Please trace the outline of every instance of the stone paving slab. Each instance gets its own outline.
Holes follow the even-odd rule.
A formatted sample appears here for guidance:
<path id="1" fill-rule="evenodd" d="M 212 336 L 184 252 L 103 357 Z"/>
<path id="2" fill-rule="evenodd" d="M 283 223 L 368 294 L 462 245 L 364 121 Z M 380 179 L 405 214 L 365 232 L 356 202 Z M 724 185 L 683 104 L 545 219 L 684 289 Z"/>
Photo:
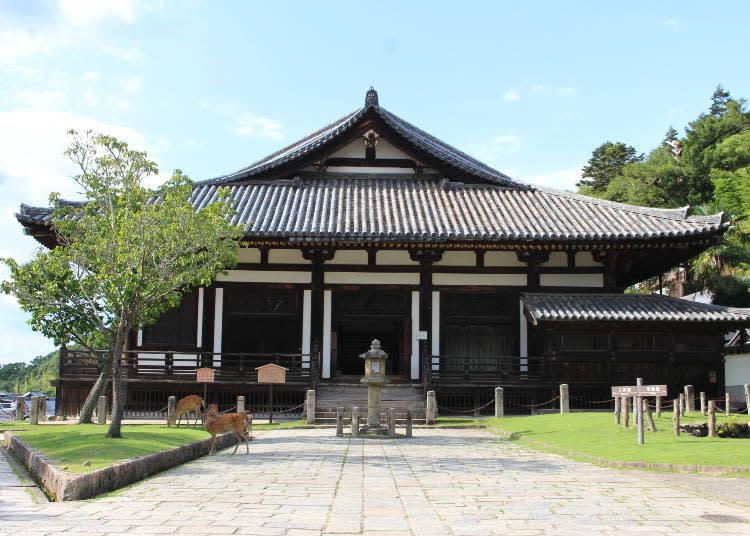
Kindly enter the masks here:
<path id="1" fill-rule="evenodd" d="M 232 534 L 282 536 L 358 535 L 373 536 L 475 536 L 505 534 L 536 536 L 627 535 L 750 535 L 750 509 L 703 496 L 652 475 L 645 479 L 640 472 L 603 468 L 541 452 L 480 430 L 419 430 L 413 440 L 355 440 L 333 437 L 330 429 L 318 430 L 278 430 L 262 432 L 251 447 L 251 455 L 231 455 L 230 450 L 180 466 L 130 487 L 113 497 L 70 503 L 34 504 L 28 494 L 10 494 L 0 485 L 0 535 L 153 534 Z M 1 482 L 13 481 L 0 467 Z"/>

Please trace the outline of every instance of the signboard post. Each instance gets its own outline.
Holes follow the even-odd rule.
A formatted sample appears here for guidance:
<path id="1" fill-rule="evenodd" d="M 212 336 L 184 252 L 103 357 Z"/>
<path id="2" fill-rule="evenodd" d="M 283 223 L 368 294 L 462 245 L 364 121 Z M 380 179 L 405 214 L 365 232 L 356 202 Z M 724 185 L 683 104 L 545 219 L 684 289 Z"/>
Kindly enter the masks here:
<path id="1" fill-rule="evenodd" d="M 274 384 L 284 384 L 287 370 L 286 368 L 275 364 L 268 364 L 256 368 L 258 379 L 258 383 L 269 383 L 269 424 L 272 424 L 273 412 L 273 390 Z"/>
<path id="2" fill-rule="evenodd" d="M 638 377 L 635 386 L 613 386 L 611 392 L 613 397 L 633 397 L 635 404 L 634 410 L 636 422 L 637 436 L 637 444 L 641 445 L 644 444 L 643 400 L 646 397 L 667 396 L 667 385 L 643 385 L 643 379 Z"/>
<path id="3" fill-rule="evenodd" d="M 198 368 L 196 371 L 196 382 L 204 384 L 204 395 L 203 400 L 207 407 L 207 383 L 213 383 L 215 380 L 215 369 L 211 368 Z"/>

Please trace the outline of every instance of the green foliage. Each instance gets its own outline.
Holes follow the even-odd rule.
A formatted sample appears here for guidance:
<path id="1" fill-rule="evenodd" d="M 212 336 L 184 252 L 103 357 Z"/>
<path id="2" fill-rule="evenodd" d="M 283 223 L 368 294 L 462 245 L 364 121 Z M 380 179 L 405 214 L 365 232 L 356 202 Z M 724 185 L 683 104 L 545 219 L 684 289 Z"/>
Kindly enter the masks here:
<path id="1" fill-rule="evenodd" d="M 642 206 L 670 206 L 674 204 L 675 194 L 680 188 L 680 177 L 675 161 L 668 147 L 662 146 L 652 151 L 645 160 L 632 162 L 623 166 L 617 176 L 612 179 L 605 191 L 603 197 L 610 200 Z"/>
<path id="2" fill-rule="evenodd" d="M 0 366 L 0 391 L 22 394 L 31 390 L 40 390 L 48 396 L 54 396 L 55 390 L 51 383 L 58 376 L 58 351 L 56 350 L 44 356 L 37 356 L 28 364 L 22 362 L 12 363 Z"/>
<path id="3" fill-rule="evenodd" d="M 719 277 L 714 286 L 714 294 L 713 303 L 719 305 L 745 308 L 750 307 L 750 282 L 749 280 L 730 275 Z"/>
<path id="4" fill-rule="evenodd" d="M 710 114 L 713 116 L 721 116 L 726 111 L 727 103 L 731 100 L 730 93 L 724 89 L 720 83 L 712 95 L 712 104 L 710 108 Z"/>
<path id="5" fill-rule="evenodd" d="M 644 155 L 637 155 L 634 148 L 621 142 L 614 142 L 607 141 L 595 149 L 587 164 L 583 169 L 582 177 L 586 178 L 577 183 L 578 188 L 586 188 L 588 192 L 597 193 L 604 192 L 612 179 L 617 176 L 625 165 L 642 159 Z"/>

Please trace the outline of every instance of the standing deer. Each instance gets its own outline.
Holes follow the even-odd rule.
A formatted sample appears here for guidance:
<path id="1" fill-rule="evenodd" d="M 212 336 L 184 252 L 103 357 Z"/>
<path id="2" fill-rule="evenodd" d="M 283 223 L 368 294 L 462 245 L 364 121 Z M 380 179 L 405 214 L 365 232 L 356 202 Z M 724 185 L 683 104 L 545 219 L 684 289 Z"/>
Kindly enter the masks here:
<path id="1" fill-rule="evenodd" d="M 238 441 L 232 454 L 234 455 L 240 444 L 243 440 L 246 446 L 246 451 L 249 455 L 249 443 L 250 437 L 248 433 L 248 428 L 251 412 L 247 411 L 239 413 L 219 415 L 217 405 L 215 404 L 210 404 L 207 409 L 204 416 L 204 427 L 212 436 L 212 441 L 209 455 L 214 454 L 217 434 L 224 433 L 229 431 L 233 432 Z"/>
<path id="2" fill-rule="evenodd" d="M 184 415 L 189 426 L 189 413 L 195 413 L 195 420 L 194 425 L 197 425 L 197 422 L 199 415 L 203 421 L 203 417 L 204 399 L 197 395 L 189 395 L 179 400 L 176 404 L 175 410 L 168 425 L 174 425 L 175 421 L 179 419 L 177 425 L 178 427 Z"/>

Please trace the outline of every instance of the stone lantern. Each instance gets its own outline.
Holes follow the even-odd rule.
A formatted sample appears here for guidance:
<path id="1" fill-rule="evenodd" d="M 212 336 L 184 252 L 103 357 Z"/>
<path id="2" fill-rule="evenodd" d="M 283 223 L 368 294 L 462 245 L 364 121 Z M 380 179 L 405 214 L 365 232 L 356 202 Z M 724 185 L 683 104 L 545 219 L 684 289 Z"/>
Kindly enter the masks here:
<path id="1" fill-rule="evenodd" d="M 386 383 L 385 373 L 386 367 L 387 353 L 381 349 L 379 340 L 376 339 L 372 341 L 370 349 L 358 357 L 365 361 L 365 375 L 360 381 L 368 387 L 368 411 L 367 428 L 370 430 L 380 430 L 381 390 Z"/>

